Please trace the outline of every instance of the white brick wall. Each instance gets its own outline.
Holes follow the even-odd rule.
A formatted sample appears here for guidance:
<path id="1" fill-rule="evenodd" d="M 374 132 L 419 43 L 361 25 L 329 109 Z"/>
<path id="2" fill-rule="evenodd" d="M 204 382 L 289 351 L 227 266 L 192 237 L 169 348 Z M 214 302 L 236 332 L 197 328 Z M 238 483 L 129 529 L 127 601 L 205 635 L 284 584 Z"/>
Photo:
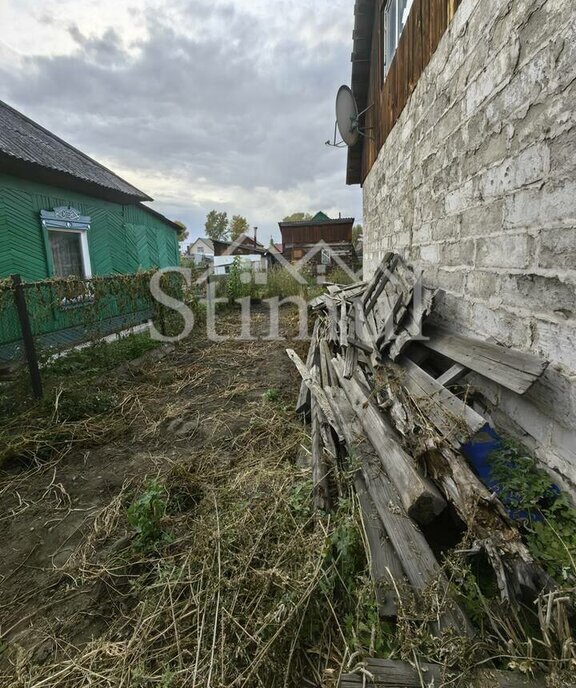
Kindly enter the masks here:
<path id="1" fill-rule="evenodd" d="M 464 0 L 399 120 L 390 135 L 364 185 L 365 272 L 368 277 L 388 249 L 402 252 L 425 273 L 427 283 L 447 291 L 440 313 L 461 331 L 495 339 L 505 345 L 533 352 L 551 361 L 544 379 L 522 399 L 501 389 L 494 399 L 494 387 L 480 381 L 500 408 L 497 417 L 510 418 L 546 461 L 576 486 L 576 3 L 547 0 Z"/>

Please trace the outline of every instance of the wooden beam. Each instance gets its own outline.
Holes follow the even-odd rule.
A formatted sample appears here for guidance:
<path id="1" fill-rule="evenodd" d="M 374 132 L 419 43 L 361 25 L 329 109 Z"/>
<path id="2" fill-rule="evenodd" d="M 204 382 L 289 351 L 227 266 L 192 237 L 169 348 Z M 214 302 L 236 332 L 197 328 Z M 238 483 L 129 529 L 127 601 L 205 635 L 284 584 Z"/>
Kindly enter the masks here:
<path id="1" fill-rule="evenodd" d="M 519 394 L 524 394 L 543 373 L 547 367 L 548 363 L 533 355 L 513 349 L 509 349 L 495 344 L 453 333 L 443 329 L 429 326 L 426 333 L 430 340 L 421 342 L 429 349 L 435 351 L 458 363 L 465 366 L 478 373 Z"/>
<path id="2" fill-rule="evenodd" d="M 348 380 L 344 375 L 345 371 L 343 362 L 338 359 L 331 359 L 337 375 L 338 380 L 355 412 L 367 436 L 380 458 L 385 471 L 400 494 L 404 507 L 410 516 L 423 525 L 430 522 L 446 507 L 446 502 L 432 483 L 419 474 L 413 460 L 401 447 L 392 428 L 376 406 L 368 397 L 363 387 L 359 382 L 357 375 Z"/>
<path id="3" fill-rule="evenodd" d="M 339 417 L 352 458 L 359 461 L 366 491 L 394 550 L 409 583 L 416 591 L 423 591 L 436 581 L 447 598 L 446 607 L 439 616 L 438 630 L 448 627 L 455 629 L 460 633 L 467 635 L 471 633 L 471 627 L 464 613 L 448 596 L 448 582 L 442 573 L 434 555 L 421 531 L 407 515 L 400 496 L 383 470 L 376 451 L 366 442 L 362 426 L 353 407 L 342 390 L 334 389 L 331 398 L 338 408 L 335 412 Z M 385 580 L 389 581 L 401 589 L 403 580 L 399 575 L 398 569 L 390 569 Z"/>
<path id="4" fill-rule="evenodd" d="M 486 425 L 486 420 L 407 357 L 401 357 L 398 362 L 402 373 L 401 382 L 415 403 L 446 440 L 457 449 L 473 435 Z"/>
<path id="5" fill-rule="evenodd" d="M 311 419 L 312 423 L 311 430 L 312 477 L 313 481 L 313 503 L 316 510 L 328 511 L 329 507 L 329 496 L 328 475 L 329 469 L 324 458 L 321 434 L 321 417 L 316 398 L 312 395 L 311 404 Z"/>
<path id="6" fill-rule="evenodd" d="M 339 438 L 343 439 L 342 431 L 333 413 L 325 393 L 320 385 L 314 377 L 311 371 L 302 361 L 293 349 L 287 349 L 286 351 L 289 357 L 295 365 L 303 380 L 313 396 L 315 396 L 318 403 L 330 425 L 334 428 Z"/>
<path id="7" fill-rule="evenodd" d="M 446 387 L 453 384 L 459 380 L 469 372 L 469 368 L 456 363 L 452 366 L 445 372 L 436 379 L 439 384 Z"/>
<path id="8" fill-rule="evenodd" d="M 296 413 L 307 413 L 310 409 L 310 392 L 304 381 L 302 380 L 296 405 Z M 311 338 L 306 361 L 307 368 L 310 369 L 313 365 L 317 347 L 320 323 L 319 318 L 315 322 Z"/>
<path id="9" fill-rule="evenodd" d="M 447 671 L 441 666 L 420 662 L 417 667 L 407 663 L 395 660 L 369 659 L 363 665 L 363 673 L 346 674 L 341 677 L 338 688 L 422 688 L 422 686 L 431 686 L 452 685 L 456 687 L 477 688 L 540 688 L 546 684 L 544 675 L 534 678 L 519 673 L 487 669 L 468 673 L 463 675 L 459 672 Z M 573 683 L 565 688 L 575 688 Z"/>
<path id="10" fill-rule="evenodd" d="M 360 504 L 362 521 L 366 535 L 370 569 L 376 599 L 380 615 L 384 618 L 391 618 L 397 616 L 397 598 L 394 583 L 398 584 L 405 579 L 405 574 L 398 556 L 379 518 L 373 502 L 368 493 L 366 484 L 363 476 L 360 472 L 356 472 L 354 480 L 356 493 Z M 356 449 L 353 456 L 358 457 L 358 450 Z"/>

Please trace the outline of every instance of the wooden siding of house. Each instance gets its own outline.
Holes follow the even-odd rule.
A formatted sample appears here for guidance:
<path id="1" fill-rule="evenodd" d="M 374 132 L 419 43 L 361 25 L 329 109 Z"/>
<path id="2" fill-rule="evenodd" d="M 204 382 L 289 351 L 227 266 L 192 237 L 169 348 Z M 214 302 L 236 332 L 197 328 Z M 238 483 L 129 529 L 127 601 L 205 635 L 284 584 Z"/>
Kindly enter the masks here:
<path id="1" fill-rule="evenodd" d="M 88 233 L 89 249 L 93 275 L 128 274 L 157 267 L 179 266 L 179 247 L 176 231 L 139 206 L 123 205 L 94 198 L 78 193 L 35 183 L 5 175 L 0 175 L 0 278 L 16 273 L 21 274 L 24 281 L 36 281 L 51 277 L 44 233 L 40 221 L 40 210 L 51 210 L 55 207 L 71 205 L 83 214 L 91 217 L 91 228 Z"/>
<path id="2" fill-rule="evenodd" d="M 340 242 L 352 242 L 352 222 L 344 224 L 341 223 L 332 225 L 330 223 L 326 223 L 319 225 L 307 225 L 288 227 L 281 227 L 282 241 L 284 246 L 299 245 L 297 244 L 305 245 L 314 244 L 323 240 L 327 243 Z"/>
<path id="3" fill-rule="evenodd" d="M 379 0 L 375 5 L 374 12 L 368 99 L 368 104 L 372 105 L 366 114 L 365 123 L 370 138 L 364 138 L 362 161 L 362 182 L 365 180 L 389 134 L 400 116 L 422 73 L 428 64 L 458 7 L 462 0 L 414 0 L 408 19 L 401 36 L 396 52 L 385 79 L 383 77 L 383 59 L 382 12 L 387 0 Z"/>

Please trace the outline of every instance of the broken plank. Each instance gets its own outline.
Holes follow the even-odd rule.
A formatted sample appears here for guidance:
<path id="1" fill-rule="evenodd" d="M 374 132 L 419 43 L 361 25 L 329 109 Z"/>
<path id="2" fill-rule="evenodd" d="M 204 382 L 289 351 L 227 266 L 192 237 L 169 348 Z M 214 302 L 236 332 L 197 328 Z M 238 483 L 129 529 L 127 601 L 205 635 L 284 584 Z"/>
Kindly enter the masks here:
<path id="1" fill-rule="evenodd" d="M 411 341 L 418 341 L 423 338 L 422 331 L 424 321 L 432 311 L 435 301 L 441 290 L 434 290 L 424 287 L 420 278 L 419 278 L 414 289 L 413 296 L 413 302 L 410 304 L 398 330 L 396 338 L 392 341 L 388 355 L 392 360 L 396 360 L 405 349 Z"/>
<path id="2" fill-rule="evenodd" d="M 408 358 L 404 356 L 400 358 L 398 362 L 402 370 L 401 382 L 425 417 L 435 426 L 440 433 L 449 443 L 458 448 L 467 441 L 477 432 L 487 424 L 485 419 Z"/>
<path id="3" fill-rule="evenodd" d="M 398 660 L 368 659 L 362 666 L 362 671 L 342 675 L 339 684 L 339 688 L 422 688 L 422 686 L 433 686 L 452 685 L 456 688 L 466 686 L 466 688 L 540 688 L 546 684 L 545 676 L 531 677 L 515 672 L 487 669 L 475 671 L 470 671 L 465 674 L 455 671 L 449 671 L 444 667 L 419 661 L 417 667 Z M 575 688 L 573 684 L 565 688 Z"/>
<path id="4" fill-rule="evenodd" d="M 446 503 L 435 486 L 428 480 L 419 474 L 412 458 L 401 447 L 391 426 L 368 396 L 356 375 L 349 380 L 344 377 L 344 365 L 340 359 L 332 359 L 332 363 L 338 377 L 339 382 L 363 427 L 367 437 L 380 457 L 383 466 L 401 496 L 404 507 L 410 516 L 418 522 L 423 524 L 431 522 L 445 508 Z"/>
<path id="5" fill-rule="evenodd" d="M 344 376 L 348 379 L 350 379 L 354 373 L 357 366 L 358 358 L 358 351 L 354 346 L 349 346 L 347 341 L 347 346 L 345 354 L 345 367 Z M 356 336 L 355 319 L 352 319 L 349 324 L 349 335 L 353 338 Z"/>
<path id="6" fill-rule="evenodd" d="M 470 625 L 464 613 L 447 595 L 448 584 L 431 549 L 419 528 L 408 516 L 402 504 L 400 496 L 382 467 L 378 455 L 365 440 L 362 426 L 353 407 L 342 390 L 335 389 L 331 399 L 337 404 L 339 416 L 351 454 L 360 463 L 366 491 L 394 550 L 409 583 L 416 591 L 424 591 L 431 583 L 438 583 L 446 595 L 446 607 L 439 616 L 438 624 L 440 628 L 451 627 L 464 634 L 470 634 Z M 395 589 L 400 589 L 403 578 L 398 578 L 398 569 L 394 575 L 391 569 L 388 573 L 388 580 L 393 584 Z"/>
<path id="7" fill-rule="evenodd" d="M 307 413 L 310 409 L 310 392 L 304 381 L 302 381 L 299 392 L 296 405 L 296 413 Z M 315 322 L 311 338 L 306 361 L 307 368 L 310 369 L 314 363 L 314 360 L 318 344 L 318 338 L 320 325 L 320 321 L 318 318 Z"/>
<path id="8" fill-rule="evenodd" d="M 315 379 L 311 371 L 302 361 L 293 349 L 287 349 L 286 352 L 296 367 L 306 385 L 310 390 L 311 394 L 316 397 L 318 404 L 322 410 L 328 421 L 334 429 L 341 440 L 343 439 L 342 431 L 333 413 L 327 398 L 321 386 Z"/>
<path id="9" fill-rule="evenodd" d="M 453 505 L 474 540 L 474 546 L 478 551 L 484 550 L 493 569 L 503 602 L 535 598 L 544 590 L 551 590 L 555 588 L 554 582 L 535 561 L 522 539 L 520 532 L 511 522 L 504 507 L 498 498 L 488 490 L 473 471 L 463 455 L 447 446 L 437 449 L 429 450 L 424 456 L 428 472 L 442 488 L 446 497 Z"/>
<path id="10" fill-rule="evenodd" d="M 534 355 L 458 334 L 436 327 L 428 327 L 426 334 L 430 339 L 422 342 L 428 349 L 435 351 L 458 363 L 465 366 L 478 373 L 519 394 L 524 394 L 543 373 L 549 364 Z"/>
<path id="11" fill-rule="evenodd" d="M 369 281 L 363 296 L 363 304 L 367 314 L 371 309 L 367 308 L 367 304 L 371 302 L 376 289 L 381 287 L 379 294 L 389 280 L 389 269 L 392 264 L 395 254 L 391 252 L 387 252 L 384 256 L 380 264 L 376 268 L 372 277 Z M 395 259 L 397 263 L 397 256 Z"/>
<path id="12" fill-rule="evenodd" d="M 459 380 L 469 372 L 469 368 L 457 363 L 453 365 L 445 372 L 436 379 L 439 384 L 446 387 L 455 383 Z"/>

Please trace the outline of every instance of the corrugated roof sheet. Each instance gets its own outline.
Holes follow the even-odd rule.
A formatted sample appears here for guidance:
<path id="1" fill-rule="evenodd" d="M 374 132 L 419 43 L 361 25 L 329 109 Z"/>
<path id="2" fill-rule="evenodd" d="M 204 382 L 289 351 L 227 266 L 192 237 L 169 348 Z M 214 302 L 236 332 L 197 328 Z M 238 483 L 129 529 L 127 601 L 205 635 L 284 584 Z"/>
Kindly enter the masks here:
<path id="1" fill-rule="evenodd" d="M 149 196 L 124 180 L 105 167 L 5 103 L 0 100 L 0 152 L 25 163 L 72 176 L 78 180 L 126 195 L 138 200 L 152 200 Z"/>

